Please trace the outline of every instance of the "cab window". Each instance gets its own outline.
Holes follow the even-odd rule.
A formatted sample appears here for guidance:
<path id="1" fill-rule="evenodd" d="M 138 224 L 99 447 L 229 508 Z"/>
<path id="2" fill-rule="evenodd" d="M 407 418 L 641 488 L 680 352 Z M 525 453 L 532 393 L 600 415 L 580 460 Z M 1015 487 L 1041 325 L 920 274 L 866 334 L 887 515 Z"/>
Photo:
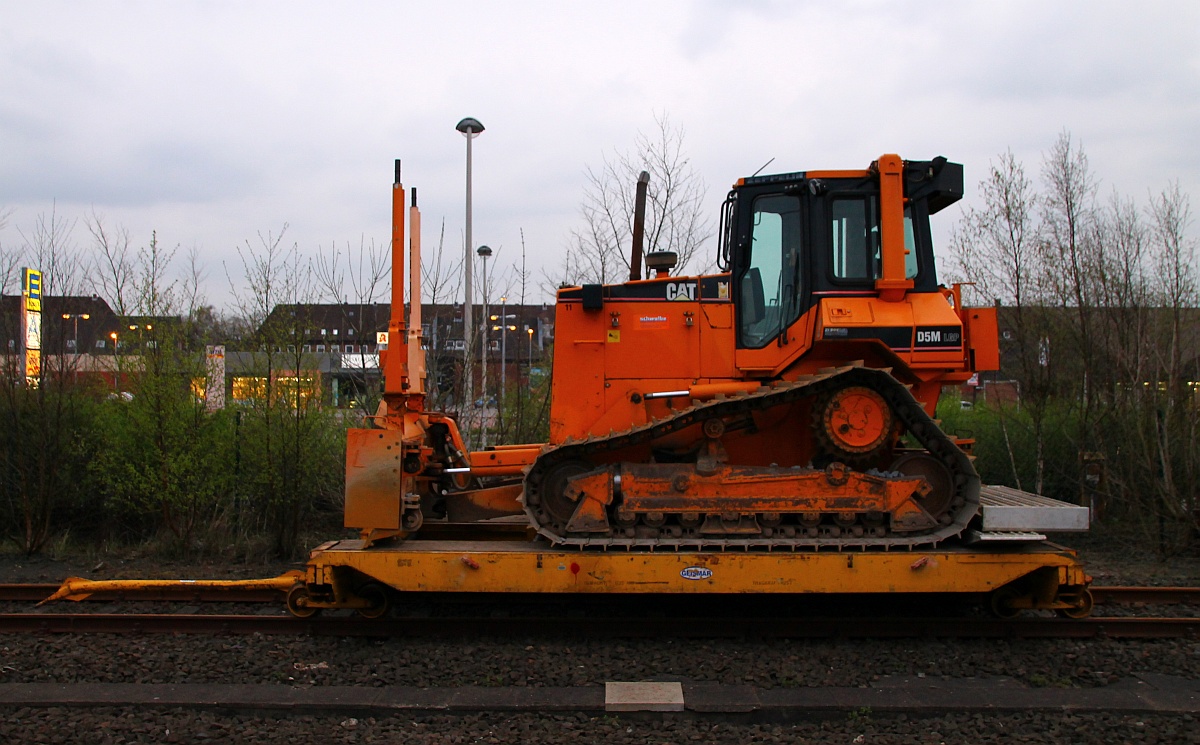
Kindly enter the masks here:
<path id="1" fill-rule="evenodd" d="M 877 202 L 875 196 L 856 196 L 833 199 L 831 207 L 831 228 L 832 266 L 834 278 L 842 280 L 874 280 L 880 273 L 880 253 Z"/>
<path id="2" fill-rule="evenodd" d="M 873 195 L 858 196 L 833 198 L 831 208 L 831 228 L 832 268 L 834 279 L 849 281 L 873 281 L 882 275 L 882 262 L 877 198 Z M 904 214 L 906 278 L 915 278 L 919 270 L 913 221 L 910 210 L 906 205 Z"/>
<path id="3" fill-rule="evenodd" d="M 757 198 L 754 202 L 749 253 L 739 284 L 739 328 L 743 347 L 760 348 L 777 336 L 798 316 L 801 281 L 800 262 L 801 224 L 799 199 L 793 196 L 770 195 Z"/>

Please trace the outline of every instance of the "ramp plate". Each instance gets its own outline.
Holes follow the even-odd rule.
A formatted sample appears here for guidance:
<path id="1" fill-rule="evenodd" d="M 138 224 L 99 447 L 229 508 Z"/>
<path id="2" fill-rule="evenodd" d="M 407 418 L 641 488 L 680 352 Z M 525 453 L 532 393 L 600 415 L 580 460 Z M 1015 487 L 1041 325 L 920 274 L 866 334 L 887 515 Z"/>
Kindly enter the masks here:
<path id="1" fill-rule="evenodd" d="M 1082 532 L 1089 530 L 1090 512 L 1087 507 L 1070 504 L 1035 494 L 1003 486 L 986 485 L 981 488 L 981 506 L 982 528 L 985 533 L 1000 532 Z"/>

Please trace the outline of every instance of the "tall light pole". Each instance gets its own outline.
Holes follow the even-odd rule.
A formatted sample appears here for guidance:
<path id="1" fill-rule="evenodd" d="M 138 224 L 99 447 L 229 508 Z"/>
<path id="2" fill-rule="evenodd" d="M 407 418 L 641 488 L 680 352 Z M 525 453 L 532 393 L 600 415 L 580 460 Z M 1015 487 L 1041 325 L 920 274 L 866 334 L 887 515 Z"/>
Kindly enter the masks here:
<path id="1" fill-rule="evenodd" d="M 481 363 L 482 369 L 482 378 L 481 385 L 483 401 L 486 407 L 488 393 L 487 388 L 487 370 L 488 344 L 489 336 L 488 331 L 489 321 L 487 270 L 487 261 L 493 253 L 489 246 L 484 245 L 477 248 L 477 254 L 482 259 L 483 279 L 482 295 L 483 299 L 483 320 L 482 359 Z"/>
<path id="2" fill-rule="evenodd" d="M 509 319 L 517 317 L 515 315 L 511 316 L 506 313 L 506 304 L 507 300 L 506 296 L 501 296 L 502 308 L 501 314 L 489 316 L 490 321 L 499 321 L 498 325 L 493 328 L 501 331 L 501 375 L 502 379 L 501 390 L 501 400 L 507 393 L 506 379 L 507 360 L 506 347 L 507 332 L 516 330 L 517 326 L 509 324 Z"/>
<path id="3" fill-rule="evenodd" d="M 507 365 L 506 346 L 507 331 L 506 296 L 502 296 L 502 311 L 500 315 L 501 347 L 501 376 L 502 380 L 500 396 L 502 401 L 506 393 L 506 369 Z"/>
<path id="4" fill-rule="evenodd" d="M 79 319 L 89 320 L 91 315 L 87 313 L 79 314 L 63 313 L 62 318 L 66 320 L 73 320 L 74 324 L 73 338 L 75 349 L 75 354 L 79 356 L 78 327 Z"/>
<path id="5" fill-rule="evenodd" d="M 119 394 L 119 387 L 120 365 L 118 353 L 118 333 L 114 331 L 109 334 L 113 344 L 114 364 L 114 392 Z"/>
<path id="6" fill-rule="evenodd" d="M 80 357 L 80 348 L 78 336 L 78 326 L 80 317 L 85 320 L 90 319 L 90 314 L 86 313 L 80 314 L 62 313 L 62 319 L 73 320 L 74 329 L 73 331 L 74 357 L 73 367 L 74 379 L 78 383 L 78 369 Z"/>
<path id="7" fill-rule="evenodd" d="M 473 401 L 473 364 L 472 335 L 473 331 L 472 314 L 473 295 L 472 290 L 472 270 L 471 248 L 473 244 L 472 233 L 472 140 L 486 129 L 477 119 L 469 117 L 460 120 L 455 129 L 463 134 L 467 140 L 466 158 L 466 204 L 465 227 L 465 259 L 464 263 L 465 291 L 463 317 L 464 342 L 465 349 L 464 356 L 466 371 L 464 396 L 468 404 Z"/>

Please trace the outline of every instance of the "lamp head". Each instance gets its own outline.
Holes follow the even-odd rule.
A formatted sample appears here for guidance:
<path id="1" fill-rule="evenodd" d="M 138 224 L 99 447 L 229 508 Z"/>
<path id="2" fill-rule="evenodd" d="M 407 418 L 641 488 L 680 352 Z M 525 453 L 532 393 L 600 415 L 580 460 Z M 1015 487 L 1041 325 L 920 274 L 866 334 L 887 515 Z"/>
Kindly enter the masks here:
<path id="1" fill-rule="evenodd" d="M 469 138 L 483 132 L 485 129 L 484 125 L 476 119 L 471 117 L 461 119 L 456 126 L 456 130 L 464 134 Z"/>

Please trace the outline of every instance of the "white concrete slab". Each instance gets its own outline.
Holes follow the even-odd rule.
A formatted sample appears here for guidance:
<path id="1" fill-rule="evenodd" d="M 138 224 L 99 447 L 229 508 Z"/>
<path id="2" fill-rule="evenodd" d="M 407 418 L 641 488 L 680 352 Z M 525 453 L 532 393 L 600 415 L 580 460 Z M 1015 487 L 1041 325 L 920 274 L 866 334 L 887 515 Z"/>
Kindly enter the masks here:
<path id="1" fill-rule="evenodd" d="M 605 711 L 621 712 L 626 711 L 680 712 L 684 710 L 684 698 L 681 682 L 605 682 Z"/>
<path id="2" fill-rule="evenodd" d="M 1089 529 L 1090 516 L 1088 508 L 1051 499 L 1038 495 L 1002 486 L 987 485 L 982 488 L 980 497 L 982 518 L 982 527 L 985 532 L 1058 531 L 1084 532 Z"/>

